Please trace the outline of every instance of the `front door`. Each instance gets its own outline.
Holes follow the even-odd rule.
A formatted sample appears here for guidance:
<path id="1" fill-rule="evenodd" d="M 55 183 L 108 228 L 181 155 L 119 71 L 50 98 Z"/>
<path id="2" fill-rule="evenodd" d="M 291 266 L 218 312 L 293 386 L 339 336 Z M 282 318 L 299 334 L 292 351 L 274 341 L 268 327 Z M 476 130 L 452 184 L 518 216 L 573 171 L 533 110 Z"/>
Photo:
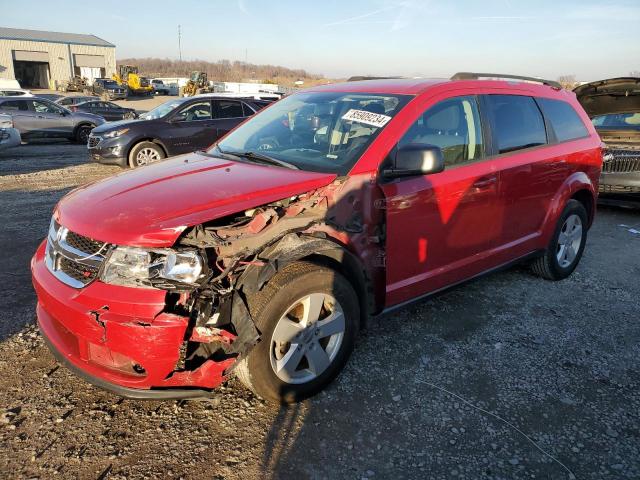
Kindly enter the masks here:
<path id="1" fill-rule="evenodd" d="M 165 143 L 169 151 L 169 156 L 186 153 L 205 148 L 216 140 L 216 123 L 213 118 L 212 113 L 211 100 L 202 100 L 189 103 L 180 110 L 169 119 L 165 139 Z"/>
<path id="2" fill-rule="evenodd" d="M 490 161 L 485 161 L 485 145 L 479 110 L 478 99 L 474 96 L 461 96 L 440 101 L 425 111 L 401 138 L 398 147 L 409 144 L 426 144 L 441 147 L 445 160 L 445 170 L 435 174 L 394 180 L 383 185 L 387 221 L 386 242 L 387 305 L 390 306 L 442 288 L 479 273 L 488 268 L 490 251 L 496 244 L 500 217 L 500 206 L 498 201 L 499 175 Z"/>
<path id="3" fill-rule="evenodd" d="M 34 135 L 45 137 L 67 137 L 69 138 L 73 136 L 74 125 L 70 113 L 62 108 L 48 101 L 41 99 L 29 100 L 32 116 L 31 123 Z"/>

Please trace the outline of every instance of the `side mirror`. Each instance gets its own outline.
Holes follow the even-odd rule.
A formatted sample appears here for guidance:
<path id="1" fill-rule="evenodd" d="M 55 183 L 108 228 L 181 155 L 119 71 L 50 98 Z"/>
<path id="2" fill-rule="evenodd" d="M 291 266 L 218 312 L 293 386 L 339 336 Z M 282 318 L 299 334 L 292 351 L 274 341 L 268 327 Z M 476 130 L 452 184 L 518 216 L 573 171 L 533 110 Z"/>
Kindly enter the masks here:
<path id="1" fill-rule="evenodd" d="M 388 178 L 423 175 L 438 173 L 444 170 L 445 167 L 443 154 L 440 148 L 434 145 L 428 144 L 410 144 L 397 149 L 392 167 L 384 170 L 383 175 Z"/>

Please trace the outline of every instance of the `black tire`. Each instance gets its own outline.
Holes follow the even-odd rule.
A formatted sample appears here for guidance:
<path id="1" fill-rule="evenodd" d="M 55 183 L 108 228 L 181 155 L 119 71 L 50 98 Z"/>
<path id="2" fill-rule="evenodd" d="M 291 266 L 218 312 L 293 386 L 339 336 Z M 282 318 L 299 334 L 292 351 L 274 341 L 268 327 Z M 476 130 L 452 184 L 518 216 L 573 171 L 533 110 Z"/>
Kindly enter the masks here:
<path id="1" fill-rule="evenodd" d="M 161 160 L 165 158 L 166 156 L 163 149 L 157 144 L 152 142 L 147 141 L 143 141 L 135 145 L 131 150 L 128 157 L 128 163 L 131 168 L 137 168 L 150 163 L 154 163 Z M 147 149 L 153 151 L 155 156 L 158 157 L 155 160 L 151 161 L 144 162 L 140 154 Z"/>
<path id="2" fill-rule="evenodd" d="M 324 389 L 341 371 L 352 352 L 359 325 L 359 305 L 357 296 L 352 286 L 342 275 L 331 269 L 306 262 L 298 262 L 288 266 L 274 276 L 260 292 L 248 299 L 251 313 L 262 336 L 261 340 L 236 367 L 235 374 L 244 385 L 263 398 L 276 403 L 293 403 L 309 397 Z M 280 319 L 295 301 L 313 293 L 322 293 L 331 295 L 342 307 L 345 322 L 342 342 L 333 359 L 322 373 L 306 383 L 287 383 L 277 376 L 271 364 L 272 340 L 273 332 Z"/>
<path id="3" fill-rule="evenodd" d="M 75 133 L 75 141 L 80 144 L 87 144 L 89 136 L 91 132 L 95 127 L 95 125 L 89 124 L 83 124 L 78 126 Z"/>
<path id="4" fill-rule="evenodd" d="M 548 280 L 561 280 L 568 277 L 576 268 L 582 256 L 586 244 L 588 219 L 587 212 L 583 204 L 576 200 L 570 199 L 559 218 L 556 228 L 549 244 L 543 255 L 532 262 L 531 267 L 532 271 L 537 275 Z M 581 226 L 580 245 L 572 261 L 567 265 L 561 265 L 557 256 L 559 251 L 559 240 L 565 226 L 567 220 L 571 215 L 576 215 L 580 218 Z"/>

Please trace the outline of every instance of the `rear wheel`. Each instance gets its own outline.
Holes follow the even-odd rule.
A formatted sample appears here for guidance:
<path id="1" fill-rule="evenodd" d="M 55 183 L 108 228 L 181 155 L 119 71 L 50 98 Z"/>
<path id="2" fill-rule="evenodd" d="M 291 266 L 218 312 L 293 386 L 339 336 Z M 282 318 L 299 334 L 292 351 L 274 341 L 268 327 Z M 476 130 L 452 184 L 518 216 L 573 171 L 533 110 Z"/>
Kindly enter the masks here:
<path id="1" fill-rule="evenodd" d="M 90 124 L 85 124 L 79 126 L 76 131 L 75 138 L 75 142 L 82 144 L 87 144 L 89 137 L 91 132 L 95 126 Z"/>
<path id="2" fill-rule="evenodd" d="M 559 219 L 553 236 L 544 254 L 533 262 L 531 267 L 534 273 L 549 280 L 560 280 L 566 278 L 575 270 L 582 256 L 586 242 L 588 219 L 586 209 L 579 201 L 573 199 L 568 202 Z"/>
<path id="3" fill-rule="evenodd" d="M 155 143 L 146 141 L 147 142 L 141 142 L 134 146 L 131 151 L 128 159 L 130 167 L 135 168 L 160 161 L 166 157 L 161 147 Z"/>
<path id="4" fill-rule="evenodd" d="M 305 262 L 300 262 L 288 266 L 280 272 L 254 297 L 249 300 L 250 308 L 257 327 L 262 335 L 262 341 L 236 366 L 236 375 L 246 386 L 265 399 L 282 403 L 296 402 L 315 394 L 328 385 L 344 367 L 352 351 L 359 321 L 359 306 L 356 293 L 350 283 L 340 274 L 330 269 Z"/>

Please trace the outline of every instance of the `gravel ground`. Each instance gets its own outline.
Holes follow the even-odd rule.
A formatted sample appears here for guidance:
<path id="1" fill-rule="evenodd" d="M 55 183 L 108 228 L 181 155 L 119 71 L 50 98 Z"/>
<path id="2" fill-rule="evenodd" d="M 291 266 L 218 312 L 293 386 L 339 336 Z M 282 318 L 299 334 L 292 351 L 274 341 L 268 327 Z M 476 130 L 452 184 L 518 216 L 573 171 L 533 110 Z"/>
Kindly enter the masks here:
<path id="1" fill-rule="evenodd" d="M 69 189 L 120 170 L 87 163 L 84 147 L 62 143 L 24 146 L 0 153 L 0 239 L 3 255 L 0 277 L 6 293 L 0 301 L 0 476 L 8 478 L 135 478 L 374 478 L 601 479 L 640 478 L 639 309 L 640 237 L 621 225 L 640 226 L 639 212 L 601 208 L 580 265 L 571 279 L 558 283 L 543 281 L 518 268 L 484 278 L 373 322 L 360 338 L 348 368 L 326 392 L 302 404 L 284 409 L 263 403 L 232 380 L 207 401 L 147 402 L 124 400 L 91 387 L 56 365 L 33 325 L 35 300 L 28 271 L 29 258 L 45 233 L 54 203 Z"/>

